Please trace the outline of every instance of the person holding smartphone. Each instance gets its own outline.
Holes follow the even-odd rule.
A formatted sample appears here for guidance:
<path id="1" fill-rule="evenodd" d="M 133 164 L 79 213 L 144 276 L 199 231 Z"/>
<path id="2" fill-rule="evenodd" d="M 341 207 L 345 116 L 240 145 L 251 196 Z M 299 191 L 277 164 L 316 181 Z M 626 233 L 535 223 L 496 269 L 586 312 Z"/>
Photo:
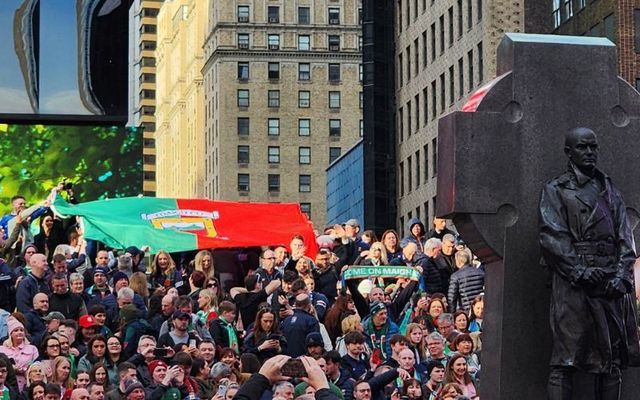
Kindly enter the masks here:
<path id="1" fill-rule="evenodd" d="M 189 394 L 187 387 L 184 383 L 185 374 L 184 370 L 181 366 L 177 365 L 170 366 L 162 360 L 154 360 L 149 365 L 149 371 L 152 377 L 152 383 L 145 388 L 146 398 L 154 399 L 167 398 L 187 398 Z"/>

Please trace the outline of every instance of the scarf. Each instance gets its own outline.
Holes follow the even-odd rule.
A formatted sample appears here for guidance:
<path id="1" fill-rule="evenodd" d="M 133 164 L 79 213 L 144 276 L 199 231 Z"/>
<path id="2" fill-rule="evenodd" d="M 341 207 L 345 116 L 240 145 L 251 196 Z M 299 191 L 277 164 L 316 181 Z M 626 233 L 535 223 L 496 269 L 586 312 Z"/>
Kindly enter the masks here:
<path id="1" fill-rule="evenodd" d="M 385 338 L 388 332 L 389 324 L 385 323 L 378 332 L 373 324 L 372 318 L 369 318 L 367 322 L 367 328 L 366 330 L 370 335 L 372 355 L 372 358 L 377 357 L 381 360 L 386 360 L 387 356 L 385 350 Z"/>
<path id="2" fill-rule="evenodd" d="M 229 341 L 229 347 L 235 351 L 237 354 L 239 351 L 239 347 L 237 335 L 235 330 L 231 324 L 222 318 L 218 319 L 221 321 L 223 327 L 226 329 Z"/>

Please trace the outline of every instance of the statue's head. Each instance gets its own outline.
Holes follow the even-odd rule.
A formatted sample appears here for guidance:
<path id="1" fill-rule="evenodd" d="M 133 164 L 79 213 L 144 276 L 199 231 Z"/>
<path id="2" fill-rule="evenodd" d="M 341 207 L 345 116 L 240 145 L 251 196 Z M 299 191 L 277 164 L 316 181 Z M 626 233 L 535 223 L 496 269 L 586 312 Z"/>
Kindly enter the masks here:
<path id="1" fill-rule="evenodd" d="M 596 136 L 592 129 L 581 127 L 577 127 L 568 132 L 565 138 L 565 143 L 564 152 L 570 160 L 579 170 L 588 175 L 589 175 L 595 170 L 598 156 L 598 145 Z"/>

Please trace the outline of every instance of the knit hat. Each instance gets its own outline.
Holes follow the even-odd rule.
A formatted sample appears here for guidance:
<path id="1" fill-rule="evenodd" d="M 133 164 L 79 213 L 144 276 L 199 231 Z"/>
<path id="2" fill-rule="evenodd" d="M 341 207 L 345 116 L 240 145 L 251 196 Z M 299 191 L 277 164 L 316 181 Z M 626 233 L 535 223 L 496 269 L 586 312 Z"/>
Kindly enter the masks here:
<path id="1" fill-rule="evenodd" d="M 322 336 L 319 332 L 312 332 L 306 335 L 305 343 L 307 347 L 312 346 L 320 346 L 324 347 L 324 342 Z"/>
<path id="2" fill-rule="evenodd" d="M 120 271 L 117 272 L 113 274 L 113 284 L 116 285 L 116 283 L 120 280 L 124 279 L 128 281 L 126 282 L 129 282 L 129 277 L 124 272 Z"/>
<path id="3" fill-rule="evenodd" d="M 107 274 L 108 276 L 108 272 L 107 268 L 103 267 L 96 267 L 93 274 L 94 274 L 94 276 L 99 273 L 100 273 L 106 276 Z"/>
<path id="4" fill-rule="evenodd" d="M 8 330 L 9 334 L 15 330 L 15 329 L 22 328 L 23 330 L 25 329 L 23 324 L 21 322 L 14 318 L 8 318 L 7 321 Z"/>
<path id="5" fill-rule="evenodd" d="M 122 320 L 126 323 L 130 322 L 138 318 L 139 316 L 139 312 L 135 305 L 131 304 L 127 304 L 122 307 L 119 312 L 119 315 L 121 319 Z"/>
<path id="6" fill-rule="evenodd" d="M 156 368 L 159 367 L 163 367 L 168 368 L 167 364 L 164 361 L 160 360 L 155 360 L 150 363 L 149 364 L 149 369 L 150 375 L 153 376 L 153 374 Z"/>
<path id="7" fill-rule="evenodd" d="M 64 315 L 61 313 L 57 311 L 51 311 L 53 312 L 49 312 L 43 319 L 48 322 L 54 319 L 59 320 L 57 321 L 62 321 L 66 319 Z"/>
<path id="8" fill-rule="evenodd" d="M 370 306 L 370 313 L 371 317 L 375 317 L 378 313 L 382 311 L 386 311 L 386 307 L 385 304 L 379 301 L 374 301 Z"/>
<path id="9" fill-rule="evenodd" d="M 139 382 L 133 379 L 129 379 L 125 381 L 125 388 L 126 386 L 125 392 L 125 396 L 127 396 L 137 389 L 144 389 L 143 385 Z"/>

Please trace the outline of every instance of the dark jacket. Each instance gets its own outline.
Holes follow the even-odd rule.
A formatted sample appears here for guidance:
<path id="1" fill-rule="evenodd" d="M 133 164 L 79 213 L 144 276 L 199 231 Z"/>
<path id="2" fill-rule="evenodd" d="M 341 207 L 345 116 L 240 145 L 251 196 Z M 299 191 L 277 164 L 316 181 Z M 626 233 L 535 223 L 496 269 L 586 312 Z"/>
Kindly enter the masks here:
<path id="1" fill-rule="evenodd" d="M 32 309 L 25 314 L 26 324 L 26 328 L 30 335 L 30 342 L 33 343 L 40 344 L 42 340 L 46 333 L 46 324 L 43 319 L 44 315 L 43 315 Z"/>
<path id="2" fill-rule="evenodd" d="M 0 259 L 0 308 L 10 312 L 14 311 L 16 304 L 16 294 L 15 285 L 16 277 L 11 267 L 4 260 Z"/>
<path id="3" fill-rule="evenodd" d="M 399 375 L 397 369 L 392 369 L 388 371 L 372 378 L 368 381 L 371 388 L 371 400 L 382 400 L 386 399 L 384 392 L 385 386 L 393 382 L 397 379 Z"/>
<path id="4" fill-rule="evenodd" d="M 264 392 L 269 391 L 272 385 L 267 378 L 257 372 L 251 376 L 243 385 L 241 385 L 233 400 L 253 400 L 260 399 Z M 316 400 L 338 400 L 338 397 L 328 389 L 321 389 L 316 391 L 314 396 Z"/>
<path id="5" fill-rule="evenodd" d="M 33 299 L 37 293 L 41 292 L 49 295 L 51 292 L 46 279 L 42 278 L 38 278 L 31 274 L 30 274 L 21 280 L 18 286 L 16 294 L 16 304 L 18 311 L 24 314 L 28 312 L 33 307 Z"/>
<path id="6" fill-rule="evenodd" d="M 484 291 L 484 272 L 470 264 L 467 264 L 451 275 L 447 300 L 448 298 L 449 311 L 452 313 L 460 309 L 465 311 L 469 311 L 471 304 L 475 297 Z"/>
<path id="7" fill-rule="evenodd" d="M 139 381 L 146 387 L 152 384 L 153 380 L 149 370 L 149 367 L 144 357 L 140 354 L 136 353 L 127 360 L 129 362 L 136 366 L 137 376 Z"/>
<path id="8" fill-rule="evenodd" d="M 413 218 L 408 221 L 406 228 L 407 228 L 407 235 L 400 242 L 400 247 L 403 248 L 409 243 L 413 243 L 417 245 L 417 250 L 420 254 L 424 252 L 424 246 L 427 239 L 426 235 L 426 231 L 423 223 L 417 218 Z M 412 232 L 412 227 L 416 225 L 420 226 L 422 236 L 418 237 L 414 236 Z"/>
<path id="9" fill-rule="evenodd" d="M 279 338 L 281 350 L 279 353 L 276 349 L 259 350 L 258 347 L 267 340 L 270 335 L 268 334 L 264 334 L 259 337 L 256 337 L 255 332 L 251 331 L 244 340 L 243 353 L 253 353 L 263 362 L 269 358 L 285 352 L 287 347 L 287 342 L 285 337 L 280 333 L 272 333 L 271 335 L 280 337 Z"/>
<path id="10" fill-rule="evenodd" d="M 333 266 L 331 265 L 326 269 L 322 271 L 314 268 L 312 272 L 314 278 L 315 284 L 315 291 L 324 294 L 327 298 L 328 302 L 328 306 L 330 306 L 334 303 L 337 296 L 336 284 L 338 281 L 338 276 L 335 271 Z"/>
<path id="11" fill-rule="evenodd" d="M 610 373 L 612 353 L 609 331 L 613 320 L 622 329 L 621 366 L 637 365 L 639 355 L 637 325 L 633 304 L 635 300 L 633 266 L 636 258 L 632 229 L 627 216 L 626 207 L 620 194 L 606 175 L 597 169 L 594 178 L 590 178 L 570 164 L 569 171 L 549 181 L 542 190 L 539 208 L 540 233 L 539 237 L 544 260 L 551 273 L 551 326 L 553 338 L 551 366 L 572 366 L 590 373 Z M 605 273 L 604 279 L 593 284 L 585 282 L 582 278 L 586 268 L 602 268 Z M 627 294 L 609 295 L 603 289 L 608 282 L 621 282 Z"/>
<path id="12" fill-rule="evenodd" d="M 109 328 L 114 332 L 118 330 L 120 320 L 118 303 L 117 302 L 117 293 L 113 292 L 113 293 L 107 296 L 102 300 L 102 304 L 105 308 L 107 313 L 107 319 L 106 323 Z M 142 318 L 146 317 L 147 308 L 142 297 L 137 294 L 134 294 L 133 304 L 142 312 Z"/>
<path id="13" fill-rule="evenodd" d="M 230 342 L 229 333 L 226 328 L 227 322 L 223 320 L 219 317 L 211 322 L 210 326 L 209 331 L 213 340 L 215 344 L 221 348 L 230 347 Z M 238 341 L 238 346 L 242 346 L 242 342 L 233 324 L 231 325 L 236 334 Z"/>
<path id="14" fill-rule="evenodd" d="M 456 271 L 454 256 L 453 254 L 449 256 L 441 253 L 433 260 L 435 264 L 438 269 L 440 275 L 440 279 L 442 284 L 443 294 L 448 294 L 448 288 L 451 275 Z"/>
<path id="15" fill-rule="evenodd" d="M 351 378 L 348 371 L 340 369 L 340 375 L 337 381 L 331 382 L 340 389 L 342 393 L 345 400 L 351 400 L 353 397 L 353 392 L 355 380 Z"/>
<path id="16" fill-rule="evenodd" d="M 82 311 L 86 311 L 85 305 L 82 297 L 76 294 L 72 293 L 68 290 L 65 294 L 57 294 L 53 293 L 49 295 L 49 312 L 56 311 L 60 312 L 68 319 L 78 320 Z"/>
<path id="17" fill-rule="evenodd" d="M 291 357 L 297 357 L 306 354 L 306 345 L 305 341 L 308 334 L 312 332 L 320 332 L 318 320 L 313 316 L 305 311 L 300 309 L 294 309 L 294 314 L 283 320 L 280 326 L 280 329 L 284 334 L 286 338 L 288 346 L 284 354 L 288 355 Z"/>

